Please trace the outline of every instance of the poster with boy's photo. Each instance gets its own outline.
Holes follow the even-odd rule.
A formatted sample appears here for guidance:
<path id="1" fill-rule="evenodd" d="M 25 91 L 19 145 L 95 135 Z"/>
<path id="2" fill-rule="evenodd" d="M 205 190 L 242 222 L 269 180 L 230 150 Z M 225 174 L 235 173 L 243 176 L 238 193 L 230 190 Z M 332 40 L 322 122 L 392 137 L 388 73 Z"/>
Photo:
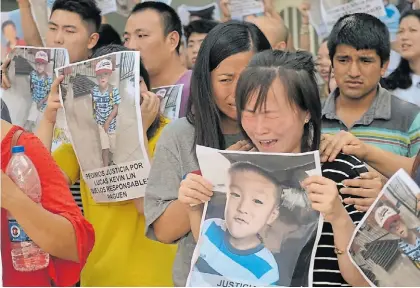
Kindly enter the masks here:
<path id="1" fill-rule="evenodd" d="M 117 202 L 143 197 L 150 168 L 147 151 L 144 144 L 140 105 L 140 56 L 138 52 L 131 51 L 114 53 L 86 61 L 69 65 L 56 70 L 57 75 L 65 75 L 60 87 L 60 97 L 63 103 L 64 112 L 71 141 L 82 170 L 82 174 L 91 191 L 93 199 L 98 203 Z"/>
<path id="2" fill-rule="evenodd" d="M 214 186 L 214 194 L 211 200 L 205 204 L 200 230 L 200 235 L 194 253 L 187 283 L 188 287 L 212 287 L 291 286 L 292 278 L 307 277 L 309 271 L 298 272 L 298 260 L 304 247 L 310 244 L 317 230 L 319 219 L 319 213 L 313 210 L 306 193 L 299 184 L 307 177 L 313 175 L 321 175 L 319 152 L 299 154 L 267 154 L 252 152 L 239 152 L 221 151 L 205 147 L 198 146 L 196 150 L 202 176 Z"/>
<path id="3" fill-rule="evenodd" d="M 419 287 L 420 281 L 420 189 L 408 174 L 402 168 L 386 184 L 376 200 L 357 227 L 349 246 L 349 254 L 351 259 L 363 274 L 370 285 L 381 287 Z"/>
<path id="4" fill-rule="evenodd" d="M 1 60 L 3 61 L 10 52 L 17 46 L 22 46 L 26 45 L 23 36 L 23 31 L 21 25 L 21 18 L 19 10 L 14 10 L 9 12 L 1 12 Z"/>
<path id="5" fill-rule="evenodd" d="M 53 72 L 55 68 L 68 65 L 69 61 L 67 50 L 63 49 L 54 49 L 17 46 L 9 56 L 11 61 L 7 71 L 7 75 L 11 83 L 11 88 L 2 92 L 2 96 L 9 110 L 11 118 L 13 124 L 21 126 L 30 132 L 35 132 L 42 117 L 44 111 L 47 105 L 47 102 L 52 83 L 55 77 Z"/>
<path id="6" fill-rule="evenodd" d="M 177 8 L 177 12 L 181 20 L 183 26 L 187 26 L 190 22 L 201 19 L 212 20 L 220 21 L 220 9 L 218 3 L 214 2 L 204 6 L 191 6 L 183 4 Z"/>
<path id="7" fill-rule="evenodd" d="M 160 107 L 160 111 L 162 115 L 169 119 L 174 120 L 179 118 L 179 114 L 181 102 L 182 95 L 183 83 L 178 85 L 164 86 L 165 87 L 153 88 L 152 90 L 161 100 Z"/>

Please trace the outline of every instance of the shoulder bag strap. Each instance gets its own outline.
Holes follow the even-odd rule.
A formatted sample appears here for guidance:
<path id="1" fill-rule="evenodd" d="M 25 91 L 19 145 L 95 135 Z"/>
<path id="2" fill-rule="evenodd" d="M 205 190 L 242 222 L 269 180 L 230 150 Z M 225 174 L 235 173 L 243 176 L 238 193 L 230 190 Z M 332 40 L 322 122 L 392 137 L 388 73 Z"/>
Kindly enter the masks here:
<path id="1" fill-rule="evenodd" d="M 17 146 L 18 141 L 20 137 L 24 131 L 23 130 L 19 130 L 15 132 L 12 138 L 11 147 L 11 151 L 13 147 Z"/>

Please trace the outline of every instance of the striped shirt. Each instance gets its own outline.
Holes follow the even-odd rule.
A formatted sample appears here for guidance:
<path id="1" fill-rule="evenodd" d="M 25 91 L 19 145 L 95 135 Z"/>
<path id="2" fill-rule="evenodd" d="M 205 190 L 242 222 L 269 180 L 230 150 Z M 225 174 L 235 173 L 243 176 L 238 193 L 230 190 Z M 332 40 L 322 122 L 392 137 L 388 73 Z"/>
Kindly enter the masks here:
<path id="1" fill-rule="evenodd" d="M 343 278 L 339 269 L 337 256 L 334 251 L 335 246 L 333 232 L 331 224 L 324 221 L 321 234 L 318 241 L 315 245 L 316 249 L 315 258 L 310 260 L 314 262 L 313 279 L 313 287 L 325 287 L 350 286 Z M 327 162 L 322 165 L 322 175 L 327 178 L 332 180 L 337 183 L 338 190 L 344 187 L 342 181 L 349 179 L 359 178 L 361 173 L 368 172 L 367 168 L 361 161 L 354 157 L 349 155 L 339 154 L 334 162 Z M 346 205 L 343 203 L 344 206 L 355 225 L 359 224 L 365 213 L 357 211 L 354 207 L 354 205 Z M 356 197 L 354 196 L 340 194 L 343 200 L 350 197 Z"/>
<path id="2" fill-rule="evenodd" d="M 120 94 L 118 88 L 109 86 L 111 87 L 102 93 L 99 88 L 99 86 L 94 86 L 91 93 L 93 104 L 93 108 L 95 119 L 98 124 L 103 126 L 111 114 L 114 107 L 114 105 L 118 105 L 121 103 L 121 99 Z M 114 117 L 111 122 L 107 133 L 111 133 L 115 132 L 116 128 L 116 117 Z"/>
<path id="3" fill-rule="evenodd" d="M 331 134 L 335 134 L 342 130 L 348 131 L 364 142 L 395 154 L 407 157 L 414 157 L 420 149 L 420 107 L 402 100 L 394 96 L 387 90 L 379 86 L 377 95 L 367 112 L 351 127 L 347 127 L 336 114 L 335 100 L 339 93 L 338 89 L 331 94 L 326 101 L 322 113 L 322 133 Z"/>
<path id="4" fill-rule="evenodd" d="M 83 215 L 83 208 L 81 195 L 80 188 L 80 183 L 78 180 L 75 184 L 70 187 L 70 190 L 75 201 L 78 207 L 79 207 Z"/>
<path id="5" fill-rule="evenodd" d="M 216 218 L 205 220 L 201 228 L 203 232 L 200 237 L 200 255 L 191 272 L 189 286 L 197 287 L 233 286 L 237 287 L 252 286 L 269 286 L 276 285 L 279 279 L 279 273 L 277 263 L 272 253 L 261 243 L 257 247 L 246 250 L 238 250 L 232 246 L 226 236 L 227 234 L 225 220 Z"/>

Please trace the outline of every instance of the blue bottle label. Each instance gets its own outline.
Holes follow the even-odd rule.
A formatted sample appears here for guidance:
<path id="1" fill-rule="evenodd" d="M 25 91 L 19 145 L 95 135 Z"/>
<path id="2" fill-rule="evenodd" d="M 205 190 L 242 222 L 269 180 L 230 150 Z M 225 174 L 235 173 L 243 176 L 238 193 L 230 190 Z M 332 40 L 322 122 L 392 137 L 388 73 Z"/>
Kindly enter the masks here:
<path id="1" fill-rule="evenodd" d="M 9 219 L 8 222 L 9 231 L 9 235 L 11 242 L 22 242 L 31 241 L 30 237 L 27 235 L 21 227 L 16 220 Z"/>

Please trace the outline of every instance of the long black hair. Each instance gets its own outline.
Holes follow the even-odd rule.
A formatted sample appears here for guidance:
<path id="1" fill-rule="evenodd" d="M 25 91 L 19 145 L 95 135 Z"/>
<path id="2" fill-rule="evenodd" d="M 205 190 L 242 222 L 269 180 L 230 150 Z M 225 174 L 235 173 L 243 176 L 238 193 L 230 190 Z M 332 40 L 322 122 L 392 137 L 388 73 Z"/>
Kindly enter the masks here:
<path id="1" fill-rule="evenodd" d="M 386 89 L 390 90 L 394 90 L 399 88 L 402 89 L 407 89 L 411 87 L 413 83 L 412 84 L 411 73 L 413 72 L 410 67 L 408 59 L 401 58 L 400 62 L 398 66 L 382 83 Z M 405 18 L 411 16 L 417 17 L 420 22 L 420 10 L 410 10 L 403 14 L 400 19 L 400 23 Z"/>
<path id="2" fill-rule="evenodd" d="M 195 144 L 220 149 L 225 149 L 225 143 L 221 128 L 222 113 L 217 106 L 214 100 L 211 77 L 211 72 L 218 67 L 220 63 L 230 56 L 243 52 L 252 51 L 256 52 L 272 48 L 267 39 L 261 31 L 254 24 L 236 21 L 228 21 L 230 22 L 220 24 L 211 30 L 201 45 L 197 58 L 191 80 L 191 95 L 188 102 L 187 111 L 187 119 L 195 128 Z"/>
<path id="3" fill-rule="evenodd" d="M 111 44 L 97 48 L 92 56 L 92 58 L 94 58 L 106 55 L 117 52 L 124 51 L 132 51 L 124 46 L 115 44 Z M 159 112 L 156 118 L 152 124 L 148 129 L 146 133 L 148 139 L 150 140 L 156 133 L 161 124 L 162 119 L 160 114 Z M 140 60 L 140 75 L 142 78 L 148 90 L 150 90 L 151 89 L 150 84 L 150 78 L 148 73 L 141 59 Z"/>
<path id="4" fill-rule="evenodd" d="M 301 152 L 316 151 L 319 147 L 321 135 L 321 105 L 319 91 L 316 80 L 316 71 L 314 62 L 311 54 L 302 51 L 294 52 L 286 52 L 278 50 L 260 52 L 253 57 L 247 69 L 241 75 L 238 81 L 236 92 L 236 102 L 238 114 L 238 121 L 242 131 L 246 139 L 250 140 L 249 136 L 245 132 L 241 124 L 242 114 L 252 95 L 257 95 L 255 110 L 265 107 L 267 99 L 267 95 L 274 80 L 279 77 L 286 89 L 290 102 L 304 111 L 308 111 L 311 117 L 308 123 L 304 127 L 301 144 Z"/>

